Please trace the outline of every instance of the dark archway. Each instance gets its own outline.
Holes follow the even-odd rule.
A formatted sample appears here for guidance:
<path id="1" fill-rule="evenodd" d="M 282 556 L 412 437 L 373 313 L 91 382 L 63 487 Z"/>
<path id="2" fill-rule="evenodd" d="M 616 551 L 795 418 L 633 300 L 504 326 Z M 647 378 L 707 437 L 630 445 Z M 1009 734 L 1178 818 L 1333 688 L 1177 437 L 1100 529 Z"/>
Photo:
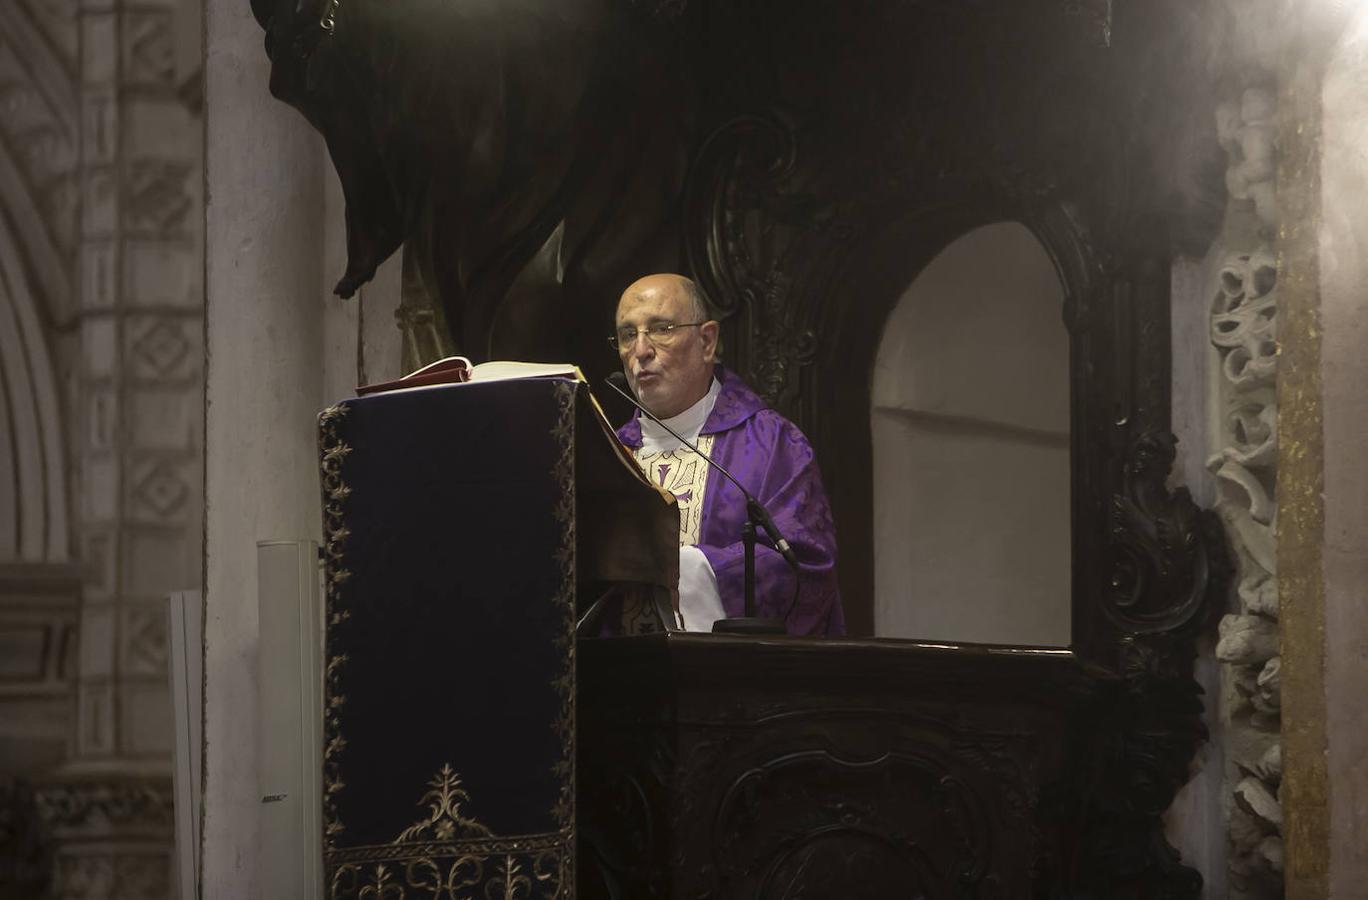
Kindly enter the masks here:
<path id="1" fill-rule="evenodd" d="M 1001 195 L 915 212 L 891 221 L 846 265 L 843 294 L 832 298 L 820 312 L 818 330 L 827 336 L 820 359 L 819 397 L 815 405 L 831 412 L 819 422 L 814 438 L 830 476 L 834 512 L 841 541 L 843 593 L 847 600 L 847 619 L 853 634 L 873 634 L 874 620 L 872 435 L 868 418 L 874 365 L 884 326 L 906 288 L 950 243 L 979 227 L 1003 220 L 1021 221 L 1040 242 L 1054 262 L 1066 299 L 1060 313 L 1072 334 L 1074 313 L 1092 288 L 1087 244 L 1063 206 L 1029 208 Z M 1076 468 L 1072 495 L 1077 499 L 1081 486 Z M 1076 366 L 1071 358 L 1071 384 L 1076 381 Z"/>
<path id="2" fill-rule="evenodd" d="M 1067 647 L 1070 640 L 1070 497 L 1068 333 L 1062 322 L 1062 284 L 1041 243 L 1020 222 L 1000 222 L 973 229 L 950 243 L 908 285 L 886 322 L 873 368 L 871 397 L 874 579 L 875 635 L 920 640 Z"/>

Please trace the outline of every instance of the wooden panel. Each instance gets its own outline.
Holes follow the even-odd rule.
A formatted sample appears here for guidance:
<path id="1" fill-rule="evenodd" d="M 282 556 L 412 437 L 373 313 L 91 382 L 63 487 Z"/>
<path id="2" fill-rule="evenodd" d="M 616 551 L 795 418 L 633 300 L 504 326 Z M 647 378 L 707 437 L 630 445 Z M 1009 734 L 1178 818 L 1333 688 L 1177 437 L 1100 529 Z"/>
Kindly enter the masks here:
<path id="1" fill-rule="evenodd" d="M 1060 850 L 1047 801 L 1063 776 L 1071 715 L 1083 706 L 1095 687 L 1071 653 L 921 645 L 894 641 L 751 640 L 707 636 L 673 635 L 583 642 L 580 669 L 582 724 L 579 764 L 583 796 L 581 896 L 685 897 L 1029 896 L 1047 861 Z"/>

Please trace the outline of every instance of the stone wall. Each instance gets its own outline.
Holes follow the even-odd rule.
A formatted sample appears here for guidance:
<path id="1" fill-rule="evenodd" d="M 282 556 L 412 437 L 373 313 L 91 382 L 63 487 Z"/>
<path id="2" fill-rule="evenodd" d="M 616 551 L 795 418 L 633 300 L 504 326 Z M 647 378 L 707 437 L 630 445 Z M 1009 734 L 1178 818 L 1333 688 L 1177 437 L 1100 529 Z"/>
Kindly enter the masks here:
<path id="1" fill-rule="evenodd" d="M 1218 72 L 1229 92 L 1217 114 L 1218 134 L 1228 155 L 1226 220 L 1212 251 L 1220 263 L 1209 287 L 1211 339 L 1222 363 L 1216 376 L 1219 410 L 1210 468 L 1218 483 L 1218 507 L 1240 562 L 1234 610 L 1222 620 L 1217 655 L 1224 665 L 1222 697 L 1232 897 L 1358 897 L 1368 873 L 1368 736 L 1361 699 L 1368 684 L 1368 619 L 1362 597 L 1368 578 L 1368 464 L 1362 448 L 1368 435 L 1368 365 L 1363 364 L 1363 265 L 1368 229 L 1362 210 L 1368 184 L 1362 148 L 1368 136 L 1368 15 L 1353 5 L 1292 0 L 1218 1 L 1225 14 Z"/>
<path id="2" fill-rule="evenodd" d="M 0 674 L 0 740 L 5 746 L 0 779 L 24 778 L 32 784 L 32 810 L 52 852 L 48 874 L 62 897 L 168 896 L 170 855 L 169 751 L 172 741 L 163 604 L 165 593 L 200 585 L 203 326 L 199 4 L 188 0 L 11 0 L 0 5 L 0 295 L 0 360 L 6 388 L 0 403 L 0 444 L 19 452 L 0 456 L 1 481 L 18 487 L 20 497 L 0 499 L 0 645 L 42 649 L 22 665 L 41 674 L 39 688 L 9 689 L 9 654 Z"/>
<path id="3" fill-rule="evenodd" d="M 1368 10 L 1355 6 L 1327 66 L 1322 95 L 1323 127 L 1320 249 L 1324 460 L 1324 492 L 1325 688 L 1327 743 L 1329 846 L 1329 895 L 1338 899 L 1362 895 L 1368 882 L 1368 719 L 1364 714 L 1364 697 L 1368 690 L 1368 399 L 1368 317 L 1364 298 L 1368 275 L 1368 163 L 1363 152 L 1368 143 Z"/>
<path id="4" fill-rule="evenodd" d="M 359 380 L 379 381 L 399 376 L 402 345 L 395 314 L 400 292 L 400 262 L 397 253 L 352 300 L 341 301 L 330 292 L 345 262 L 342 195 L 321 140 L 299 113 L 270 97 L 270 65 L 248 3 L 207 6 L 206 106 L 207 116 L 206 297 L 207 373 L 204 818 L 201 874 L 204 900 L 295 900 L 279 894 L 282 884 L 263 878 L 256 750 L 263 738 L 257 703 L 257 541 L 320 538 L 320 524 L 316 413 L 351 393 Z"/>

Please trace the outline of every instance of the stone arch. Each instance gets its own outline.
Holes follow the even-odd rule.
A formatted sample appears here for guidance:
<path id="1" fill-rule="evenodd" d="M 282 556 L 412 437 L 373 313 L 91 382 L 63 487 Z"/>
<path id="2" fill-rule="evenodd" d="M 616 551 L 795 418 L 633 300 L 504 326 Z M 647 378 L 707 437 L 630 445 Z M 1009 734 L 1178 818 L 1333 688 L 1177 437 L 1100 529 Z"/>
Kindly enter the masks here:
<path id="1" fill-rule="evenodd" d="M 0 125 L 0 562 L 62 562 L 68 559 L 70 538 L 63 405 L 49 344 L 53 326 L 70 320 L 73 313 L 70 248 L 63 246 L 63 235 L 71 230 L 72 202 L 53 192 L 72 191 L 80 129 L 78 96 L 71 59 L 65 58 L 57 38 L 40 24 L 26 3 L 0 3 L 0 100 L 8 111 Z"/>
<path id="2" fill-rule="evenodd" d="M 66 497 L 64 441 L 60 425 L 59 392 L 35 296 L 8 216 L 0 214 L 0 561 L 59 562 L 68 558 L 68 514 Z"/>
<path id="3" fill-rule="evenodd" d="M 51 38 L 34 22 L 24 3 L 0 3 L 0 100 L 7 112 L 0 120 L 0 209 L 10 217 L 11 237 L 21 251 L 36 298 L 50 322 L 66 321 L 72 312 L 71 263 L 62 239 L 73 229 L 74 195 L 54 204 L 52 191 L 63 190 L 72 195 L 80 128 L 76 81 Z M 102 123 L 94 122 L 97 133 Z"/>

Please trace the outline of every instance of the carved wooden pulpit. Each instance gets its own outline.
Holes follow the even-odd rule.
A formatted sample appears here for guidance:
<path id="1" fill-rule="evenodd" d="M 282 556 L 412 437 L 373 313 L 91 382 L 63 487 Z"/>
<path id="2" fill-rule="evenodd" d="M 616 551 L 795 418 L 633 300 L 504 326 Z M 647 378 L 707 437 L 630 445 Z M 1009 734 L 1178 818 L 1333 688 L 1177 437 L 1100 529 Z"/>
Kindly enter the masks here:
<path id="1" fill-rule="evenodd" d="M 1204 249 L 1218 223 L 1203 193 L 1217 144 L 1174 152 L 1174 135 L 1199 133 L 1186 119 L 1206 56 L 1197 39 L 1164 23 L 1187 21 L 1181 0 L 968 2 L 654 0 L 563 5 L 549 18 L 542 3 L 463 4 L 434 0 L 305 4 L 256 0 L 273 62 L 272 89 L 324 132 L 347 194 L 349 245 L 346 294 L 402 245 L 408 305 L 423 305 L 467 356 L 577 359 L 595 380 L 617 364 L 603 345 L 618 290 L 647 271 L 684 271 L 702 286 L 722 324 L 725 362 L 811 438 L 834 506 L 846 619 L 854 635 L 874 633 L 871 371 L 885 322 L 909 283 L 953 239 L 989 222 L 1019 221 L 1040 241 L 1063 287 L 1062 321 L 1068 331 L 1072 634 L 1068 649 L 1051 651 L 872 641 L 753 641 L 674 635 L 580 642 L 580 886 L 583 897 L 1197 897 L 1202 880 L 1165 841 L 1162 820 L 1204 735 L 1200 691 L 1191 674 L 1196 642 L 1224 591 L 1228 563 L 1216 520 L 1166 483 L 1175 455 L 1170 419 L 1169 267 L 1176 253 Z"/>

